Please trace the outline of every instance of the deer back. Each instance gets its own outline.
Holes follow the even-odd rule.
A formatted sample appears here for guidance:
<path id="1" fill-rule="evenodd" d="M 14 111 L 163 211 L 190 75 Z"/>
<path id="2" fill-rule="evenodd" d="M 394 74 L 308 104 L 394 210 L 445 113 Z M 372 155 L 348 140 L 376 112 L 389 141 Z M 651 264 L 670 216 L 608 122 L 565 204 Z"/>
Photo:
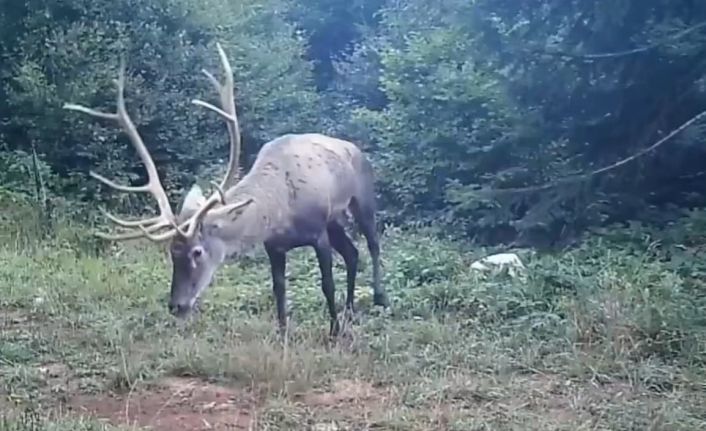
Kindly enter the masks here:
<path id="1" fill-rule="evenodd" d="M 359 193 L 361 182 L 363 155 L 353 143 L 319 134 L 284 135 L 263 146 L 249 174 L 243 179 L 243 183 L 255 182 L 261 187 L 269 189 L 269 194 L 282 207 L 286 206 L 289 211 L 296 214 L 324 211 L 328 216 L 344 211 L 348 206 L 352 198 Z"/>

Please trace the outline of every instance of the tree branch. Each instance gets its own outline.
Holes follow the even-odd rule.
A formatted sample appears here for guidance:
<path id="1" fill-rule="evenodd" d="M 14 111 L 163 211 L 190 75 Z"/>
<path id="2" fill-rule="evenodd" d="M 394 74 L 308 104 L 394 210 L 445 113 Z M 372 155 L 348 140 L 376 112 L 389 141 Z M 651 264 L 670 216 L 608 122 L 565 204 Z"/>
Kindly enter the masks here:
<path id="1" fill-rule="evenodd" d="M 590 61 L 600 59 L 606 59 L 622 57 L 646 52 L 664 45 L 669 42 L 679 39 L 702 28 L 706 27 L 706 21 L 688 28 L 671 36 L 648 45 L 627 50 L 612 52 L 591 54 L 571 53 L 563 51 L 551 51 L 543 49 L 531 49 L 530 51 L 534 53 L 581 60 Z"/>
<path id="2" fill-rule="evenodd" d="M 610 165 L 585 174 L 571 176 L 549 183 L 542 185 L 519 188 L 475 191 L 477 195 L 487 196 L 531 192 L 546 190 L 565 184 L 582 181 L 618 168 L 627 164 L 652 151 L 674 138 L 677 135 L 698 121 L 706 117 L 706 110 L 693 117 L 650 146 L 641 150 L 630 156 Z"/>

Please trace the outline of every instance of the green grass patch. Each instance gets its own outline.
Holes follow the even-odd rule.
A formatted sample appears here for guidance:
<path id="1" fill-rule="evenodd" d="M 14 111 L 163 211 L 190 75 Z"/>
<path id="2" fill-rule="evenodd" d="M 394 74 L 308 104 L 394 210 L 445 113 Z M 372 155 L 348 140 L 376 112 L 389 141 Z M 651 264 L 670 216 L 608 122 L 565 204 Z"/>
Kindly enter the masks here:
<path id="1" fill-rule="evenodd" d="M 519 430 L 646 429 L 691 430 L 706 429 L 706 292 L 700 242 L 665 231 L 658 246 L 653 235 L 633 228 L 618 239 L 595 236 L 570 251 L 542 256 L 518 250 L 527 266 L 526 277 L 513 277 L 504 272 L 481 274 L 470 269 L 472 261 L 490 252 L 435 237 L 429 233 L 388 229 L 382 239 L 384 283 L 393 302 L 394 315 L 380 314 L 372 307 L 369 260 L 363 244 L 357 294 L 359 315 L 334 344 L 327 339 L 327 318 L 313 251 L 302 249 L 290 254 L 288 293 L 293 312 L 290 338 L 283 346 L 276 334 L 268 264 L 262 255 L 225 266 L 204 298 L 200 314 L 186 322 L 177 322 L 165 311 L 171 270 L 165 249 L 148 244 L 86 246 L 79 231 L 33 240 L 27 229 L 2 232 L 7 240 L 0 249 L 0 426 L 0 430 L 98 430 L 150 426 L 159 430 L 203 420 L 213 426 L 237 419 L 239 425 L 251 429 Z M 340 259 L 336 261 L 337 302 L 343 306 L 345 272 Z"/>

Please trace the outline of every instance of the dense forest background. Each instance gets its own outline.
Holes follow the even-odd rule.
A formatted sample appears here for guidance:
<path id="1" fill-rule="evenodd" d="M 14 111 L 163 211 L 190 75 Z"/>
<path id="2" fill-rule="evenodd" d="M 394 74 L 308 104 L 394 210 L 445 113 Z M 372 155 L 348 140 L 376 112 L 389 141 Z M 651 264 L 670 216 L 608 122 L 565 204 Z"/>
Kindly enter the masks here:
<path id="1" fill-rule="evenodd" d="M 222 121 L 190 103 L 191 99 L 214 97 L 200 69 L 219 70 L 215 42 L 222 42 L 234 66 L 246 166 L 264 142 L 284 133 L 321 132 L 355 141 L 371 153 L 377 168 L 383 220 L 396 224 L 436 222 L 444 231 L 481 242 L 547 247 L 567 245 L 582 233 L 620 223 L 636 222 L 663 225 L 688 210 L 706 205 L 706 121 L 696 122 L 653 151 L 640 153 L 706 109 L 706 3 L 695 0 L 620 0 L 591 2 L 575 0 L 438 0 L 316 0 L 153 0 L 4 0 L 0 8 L 0 194 L 40 202 L 48 217 L 62 204 L 85 218 L 97 202 L 133 211 L 144 210 L 151 201 L 109 192 L 87 176 L 89 168 L 124 181 L 141 182 L 145 171 L 116 126 L 61 109 L 69 101 L 111 110 L 115 101 L 112 83 L 122 54 L 128 63 L 127 103 L 175 202 L 194 181 L 207 182 L 224 164 L 228 145 Z M 636 154 L 641 156 L 604 172 L 592 173 Z"/>

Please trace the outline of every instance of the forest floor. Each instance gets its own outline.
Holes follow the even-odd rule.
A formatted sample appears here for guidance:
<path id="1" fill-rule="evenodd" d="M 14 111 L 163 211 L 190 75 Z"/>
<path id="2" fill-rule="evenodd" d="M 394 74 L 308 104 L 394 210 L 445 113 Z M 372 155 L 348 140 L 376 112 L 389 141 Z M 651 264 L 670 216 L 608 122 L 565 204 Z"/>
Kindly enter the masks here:
<path id="1" fill-rule="evenodd" d="M 667 260 L 639 234 L 619 247 L 588 242 L 574 250 L 546 257 L 523 252 L 528 272 L 519 278 L 503 273 L 481 275 L 470 270 L 469 263 L 489 250 L 464 250 L 463 246 L 424 235 L 392 231 L 383 237 L 385 282 L 393 302 L 393 315 L 379 313 L 370 305 L 369 266 L 363 246 L 357 294 L 359 314 L 334 343 L 328 339 L 325 309 L 313 253 L 306 249 L 291 254 L 288 279 L 293 314 L 289 340 L 283 345 L 276 336 L 268 266 L 261 257 L 224 267 L 204 297 L 200 313 L 193 319 L 178 324 L 166 312 L 170 267 L 164 250 L 151 245 L 135 245 L 97 255 L 80 251 L 72 243 L 60 240 L 29 242 L 19 237 L 0 248 L 0 430 L 238 430 L 706 430 L 706 288 L 702 280 L 706 252 L 697 245 L 671 248 L 683 254 Z M 344 268 L 336 261 L 338 303 L 343 304 Z"/>

